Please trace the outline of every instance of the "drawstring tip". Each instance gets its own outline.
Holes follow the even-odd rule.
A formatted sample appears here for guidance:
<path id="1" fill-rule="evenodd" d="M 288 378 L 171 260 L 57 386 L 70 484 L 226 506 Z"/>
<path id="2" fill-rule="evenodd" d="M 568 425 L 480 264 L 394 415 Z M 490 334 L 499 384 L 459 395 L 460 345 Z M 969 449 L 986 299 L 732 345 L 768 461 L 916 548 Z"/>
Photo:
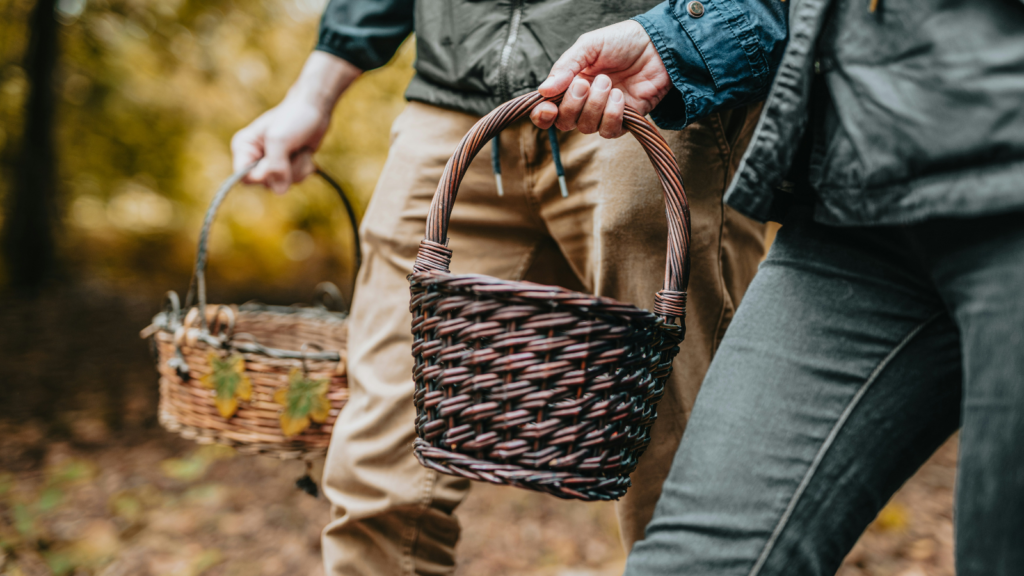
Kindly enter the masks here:
<path id="1" fill-rule="evenodd" d="M 556 129 L 552 126 L 548 131 L 549 140 L 552 154 L 552 158 L 559 184 L 561 195 L 564 198 L 568 197 L 568 191 L 565 178 L 565 174 L 562 162 Z"/>
<path id="2" fill-rule="evenodd" d="M 498 196 L 500 197 L 504 194 L 501 176 L 500 147 L 500 134 L 495 136 L 494 136 L 491 142 L 492 150 L 492 170 L 496 180 Z"/>

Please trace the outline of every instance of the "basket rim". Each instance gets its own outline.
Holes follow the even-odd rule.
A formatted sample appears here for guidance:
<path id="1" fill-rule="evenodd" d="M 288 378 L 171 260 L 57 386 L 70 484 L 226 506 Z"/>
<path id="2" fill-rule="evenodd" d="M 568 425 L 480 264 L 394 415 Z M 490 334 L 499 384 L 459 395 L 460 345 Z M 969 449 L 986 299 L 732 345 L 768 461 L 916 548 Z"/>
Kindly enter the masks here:
<path id="1" fill-rule="evenodd" d="M 153 316 L 151 323 L 143 332 L 152 338 L 161 333 L 173 336 L 180 327 L 193 331 L 197 341 L 215 348 L 260 355 L 276 359 L 287 359 L 340 362 L 345 358 L 341 350 L 310 350 L 306 351 L 272 347 L 261 344 L 256 340 L 236 340 L 236 334 L 213 334 L 207 329 L 196 326 L 184 327 L 182 321 L 185 315 L 184 311 L 164 310 Z M 342 326 L 347 320 L 348 314 L 344 312 L 335 312 L 320 306 L 289 305 L 291 306 L 271 305 L 255 302 L 248 302 L 241 305 L 229 305 L 207 304 L 207 308 L 235 307 L 239 313 L 255 313 L 297 317 L 326 322 Z"/>
<path id="2" fill-rule="evenodd" d="M 595 295 L 568 289 L 560 286 L 544 284 L 522 280 L 508 280 L 482 274 L 455 274 L 438 270 L 415 271 L 407 277 L 414 288 L 418 285 L 428 290 L 433 289 L 453 293 L 458 292 L 471 293 L 479 296 L 508 301 L 519 300 L 530 300 L 549 303 L 553 306 L 580 309 L 599 307 L 604 309 L 586 311 L 596 314 L 621 317 L 633 323 L 637 323 L 645 327 L 661 326 L 677 326 L 666 322 L 665 319 L 644 308 L 606 296 Z M 448 284 L 464 281 L 466 284 L 453 287 Z"/>

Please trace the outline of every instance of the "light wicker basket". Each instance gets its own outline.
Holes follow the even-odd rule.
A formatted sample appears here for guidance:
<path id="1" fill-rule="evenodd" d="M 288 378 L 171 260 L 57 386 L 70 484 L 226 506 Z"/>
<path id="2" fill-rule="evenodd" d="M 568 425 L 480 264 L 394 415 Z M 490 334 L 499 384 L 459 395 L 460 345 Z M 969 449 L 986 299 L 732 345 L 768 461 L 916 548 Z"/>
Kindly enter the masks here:
<path id="1" fill-rule="evenodd" d="M 475 154 L 502 129 L 525 116 L 545 98 L 534 92 L 509 101 L 479 121 L 467 134 L 447 164 L 432 203 L 423 240 L 410 278 L 417 435 L 414 451 L 423 465 L 447 474 L 546 492 L 566 499 L 603 500 L 620 498 L 629 486 L 629 476 L 650 441 L 650 429 L 684 331 L 690 220 L 687 201 L 673 153 L 656 129 L 634 110 L 626 109 L 623 124 L 640 142 L 659 174 L 666 199 L 669 235 L 664 289 L 656 295 L 653 313 L 608 298 L 569 291 L 563 288 L 476 275 L 453 275 L 448 271 L 452 252 L 446 247 L 448 222 L 461 180 Z"/>
<path id="2" fill-rule="evenodd" d="M 218 305 L 206 303 L 205 271 L 210 226 L 228 191 L 244 177 L 251 167 L 230 177 L 215 194 L 207 213 L 200 236 L 193 280 L 183 308 L 176 293 L 168 292 L 164 309 L 140 335 L 151 340 L 155 352 L 160 388 L 159 421 L 167 430 L 203 444 L 218 443 L 233 446 L 243 453 L 272 455 L 282 459 L 313 460 L 327 451 L 334 422 L 348 399 L 346 368 L 347 313 L 328 309 L 331 302 L 344 305 L 339 290 L 329 282 L 318 286 L 319 306 L 275 306 L 253 303 L 239 305 Z M 311 422 L 303 432 L 286 436 L 281 423 L 282 405 L 280 391 L 287 390 L 295 375 L 311 382 L 327 382 L 324 396 L 329 404 L 321 422 Z M 215 358 L 240 359 L 244 362 L 244 376 L 252 386 L 247 398 L 236 400 L 237 409 L 227 418 L 217 406 L 216 392 L 203 383 L 213 370 L 212 362 Z M 340 195 L 355 232 L 356 265 L 360 262 L 356 216 L 342 188 L 319 169 L 317 173 Z"/>

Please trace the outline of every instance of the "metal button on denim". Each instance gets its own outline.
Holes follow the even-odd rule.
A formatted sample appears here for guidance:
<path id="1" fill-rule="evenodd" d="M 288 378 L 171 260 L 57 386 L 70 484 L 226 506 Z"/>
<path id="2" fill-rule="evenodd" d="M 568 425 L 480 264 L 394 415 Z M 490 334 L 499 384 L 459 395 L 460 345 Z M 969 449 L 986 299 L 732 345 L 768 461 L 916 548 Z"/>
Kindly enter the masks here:
<path id="1" fill-rule="evenodd" d="M 704 15 L 705 11 L 704 6 L 699 0 L 693 0 L 687 4 L 687 10 L 690 16 L 695 18 L 699 18 Z"/>

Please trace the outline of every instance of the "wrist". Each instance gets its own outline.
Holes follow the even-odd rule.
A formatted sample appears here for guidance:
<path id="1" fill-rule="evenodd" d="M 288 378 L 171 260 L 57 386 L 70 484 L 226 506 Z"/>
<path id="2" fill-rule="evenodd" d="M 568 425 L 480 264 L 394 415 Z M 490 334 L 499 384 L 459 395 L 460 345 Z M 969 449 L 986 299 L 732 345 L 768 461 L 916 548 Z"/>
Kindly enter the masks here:
<path id="1" fill-rule="evenodd" d="M 361 74 L 362 70 L 345 60 L 326 52 L 314 51 L 307 60 L 298 79 L 289 90 L 286 99 L 297 99 L 315 107 L 328 117 L 343 93 Z"/>

